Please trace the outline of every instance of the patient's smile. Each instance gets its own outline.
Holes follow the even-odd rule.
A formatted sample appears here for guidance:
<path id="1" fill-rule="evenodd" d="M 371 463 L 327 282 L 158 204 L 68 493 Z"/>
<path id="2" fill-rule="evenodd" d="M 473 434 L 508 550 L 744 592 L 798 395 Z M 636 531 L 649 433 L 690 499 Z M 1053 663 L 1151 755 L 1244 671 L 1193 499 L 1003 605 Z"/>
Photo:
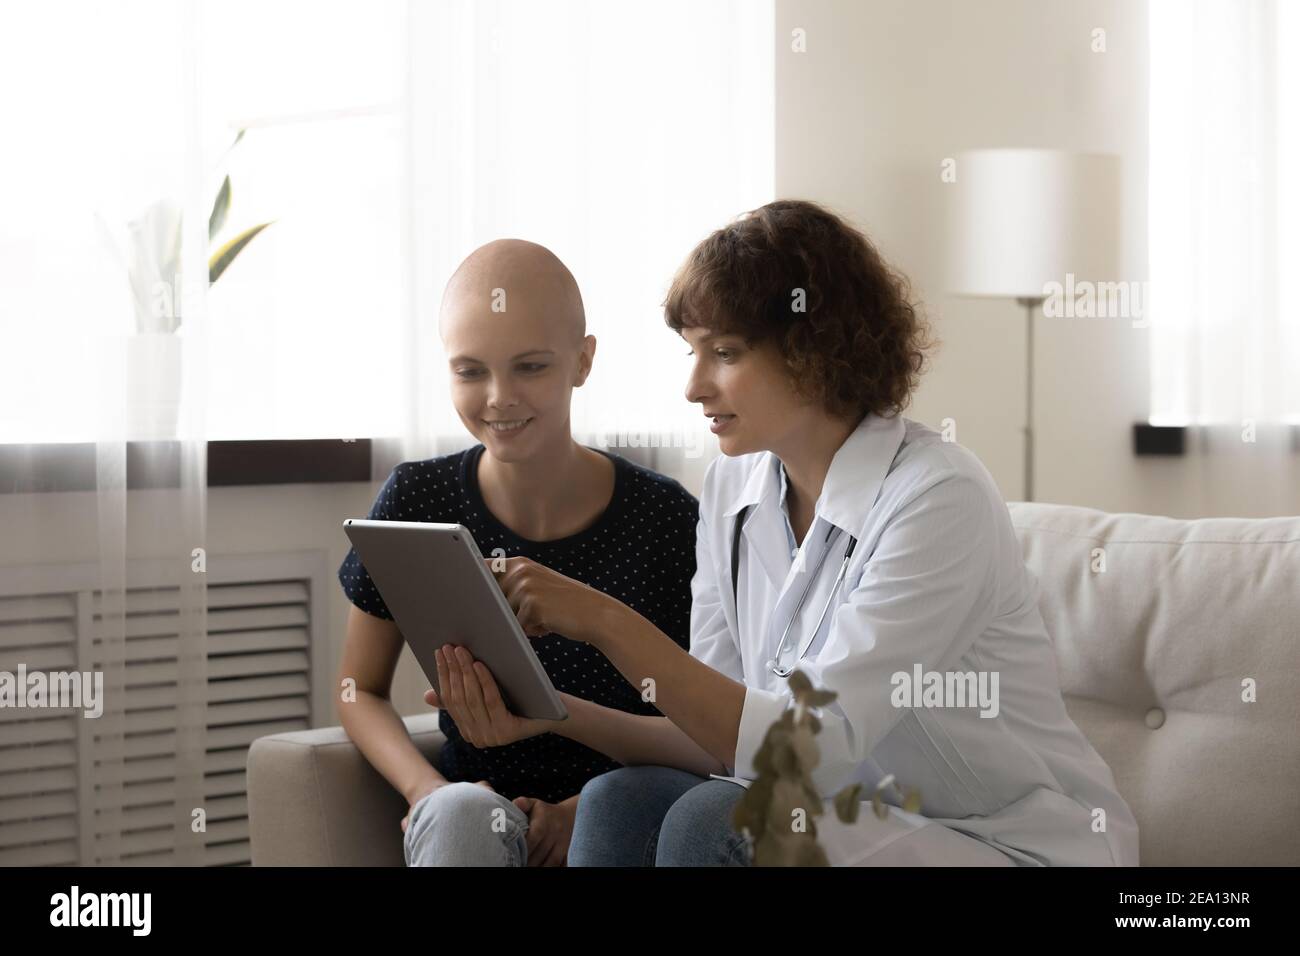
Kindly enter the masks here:
<path id="1" fill-rule="evenodd" d="M 495 433 L 506 433 L 519 431 L 534 419 L 530 418 L 511 421 L 484 421 Z"/>

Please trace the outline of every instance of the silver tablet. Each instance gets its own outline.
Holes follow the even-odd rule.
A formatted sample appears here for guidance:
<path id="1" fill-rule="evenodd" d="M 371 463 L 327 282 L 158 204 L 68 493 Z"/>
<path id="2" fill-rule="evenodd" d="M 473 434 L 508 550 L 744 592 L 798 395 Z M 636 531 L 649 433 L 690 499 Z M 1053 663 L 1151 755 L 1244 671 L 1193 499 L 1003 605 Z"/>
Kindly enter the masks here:
<path id="1" fill-rule="evenodd" d="M 461 525 L 360 519 L 345 520 L 344 530 L 432 686 L 439 692 L 435 651 L 448 643 L 465 647 L 489 668 L 511 712 L 521 717 L 557 720 L 567 719 L 567 711 L 469 531 Z"/>

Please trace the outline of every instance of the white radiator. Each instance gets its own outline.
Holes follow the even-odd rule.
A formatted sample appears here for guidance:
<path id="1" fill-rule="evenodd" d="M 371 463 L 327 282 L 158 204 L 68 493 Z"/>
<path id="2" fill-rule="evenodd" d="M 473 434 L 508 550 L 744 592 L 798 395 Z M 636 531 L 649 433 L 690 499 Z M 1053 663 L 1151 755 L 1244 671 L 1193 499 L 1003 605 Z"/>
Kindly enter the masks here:
<path id="1" fill-rule="evenodd" d="M 0 865 L 165 865 L 186 860 L 209 866 L 249 863 L 245 768 L 248 747 L 258 736 L 308 728 L 331 716 L 325 663 L 313 673 L 313 661 L 326 661 L 328 572 L 324 551 L 208 557 L 206 573 L 206 656 L 187 671 L 176 659 L 183 600 L 175 562 L 127 561 L 124 645 L 104 643 L 105 594 L 97 587 L 97 563 L 0 569 L 0 672 L 81 672 L 107 669 L 105 717 L 89 719 L 78 709 L 0 707 Z M 202 715 L 187 735 L 176 728 L 186 710 L 177 708 L 178 673 L 204 673 L 200 695 L 187 712 Z M 199 780 L 206 831 L 192 835 L 185 807 L 177 807 L 177 779 Z M 122 760 L 100 761 L 104 735 L 122 733 Z M 196 847 L 198 860 L 177 853 L 181 841 Z M 178 738 L 194 745 L 178 753 Z"/>

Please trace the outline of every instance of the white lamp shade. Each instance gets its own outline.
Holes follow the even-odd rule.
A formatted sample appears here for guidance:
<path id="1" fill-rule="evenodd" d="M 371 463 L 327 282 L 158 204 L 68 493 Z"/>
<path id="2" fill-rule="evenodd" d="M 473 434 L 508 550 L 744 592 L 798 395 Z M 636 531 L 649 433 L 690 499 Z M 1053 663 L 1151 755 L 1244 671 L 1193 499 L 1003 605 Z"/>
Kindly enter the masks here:
<path id="1" fill-rule="evenodd" d="M 1036 149 L 992 149 L 959 152 L 956 156 L 956 181 L 943 184 L 950 197 L 948 233 L 949 291 L 959 295 L 1010 297 L 1042 297 L 1047 283 L 1066 285 L 1068 273 L 1078 281 L 1119 281 L 1119 157 Z"/>

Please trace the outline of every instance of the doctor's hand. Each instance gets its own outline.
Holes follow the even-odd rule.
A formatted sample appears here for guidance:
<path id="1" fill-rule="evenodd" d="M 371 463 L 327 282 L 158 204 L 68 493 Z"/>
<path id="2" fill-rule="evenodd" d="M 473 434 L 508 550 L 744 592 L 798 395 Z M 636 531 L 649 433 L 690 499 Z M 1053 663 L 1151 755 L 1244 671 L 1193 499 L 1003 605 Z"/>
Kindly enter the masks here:
<path id="1" fill-rule="evenodd" d="M 597 644 L 609 615 L 624 606 L 609 595 L 527 558 L 516 557 L 504 559 L 505 569 L 492 571 L 526 635 L 535 638 L 551 633 L 574 640 Z M 490 569 L 500 568 L 502 558 L 484 559 Z"/>
<path id="2" fill-rule="evenodd" d="M 431 705 L 448 711 L 464 739 L 477 749 L 504 745 L 548 731 L 553 722 L 541 719 L 521 718 L 511 713 L 506 707 L 495 680 L 486 666 L 473 658 L 467 649 L 447 644 L 435 652 L 439 687 L 444 691 L 441 696 L 431 688 L 425 692 L 424 700 Z"/>

